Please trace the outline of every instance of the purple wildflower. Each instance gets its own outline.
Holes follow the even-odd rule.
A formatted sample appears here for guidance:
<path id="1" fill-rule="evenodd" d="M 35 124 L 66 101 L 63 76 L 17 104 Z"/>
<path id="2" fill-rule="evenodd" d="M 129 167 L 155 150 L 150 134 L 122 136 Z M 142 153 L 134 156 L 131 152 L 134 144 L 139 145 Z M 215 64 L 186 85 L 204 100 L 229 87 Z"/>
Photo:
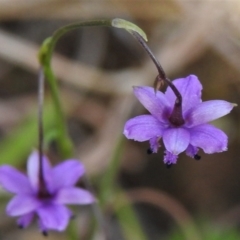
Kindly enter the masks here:
<path id="1" fill-rule="evenodd" d="M 149 153 L 156 153 L 159 147 L 159 140 L 162 139 L 166 149 L 165 151 L 164 162 L 169 165 L 177 163 L 178 154 L 185 151 L 187 155 L 198 160 L 201 156 L 197 155 L 199 148 L 202 148 L 204 152 L 210 154 L 212 153 L 226 151 L 228 139 L 225 133 L 212 125 L 207 123 L 221 117 L 229 113 L 232 109 L 236 105 L 222 100 L 213 100 L 202 102 L 201 95 L 202 86 L 197 77 L 193 75 L 187 76 L 189 77 L 177 79 L 172 82 L 181 94 L 182 98 L 182 104 L 178 105 L 176 101 L 176 97 L 171 88 L 168 87 L 165 94 L 159 91 L 155 94 L 154 88 L 145 86 L 134 87 L 134 94 L 142 104 L 151 114 L 138 116 L 127 121 L 124 127 L 124 135 L 129 139 L 133 139 L 141 142 L 149 140 L 150 146 Z"/>
<path id="2" fill-rule="evenodd" d="M 41 186 L 41 181 L 39 178 L 39 156 L 37 151 L 35 151 L 29 156 L 27 166 L 28 177 L 12 167 L 7 165 L 0 167 L 0 183 L 6 190 L 16 195 L 10 201 L 7 206 L 6 211 L 9 216 L 19 217 L 17 221 L 19 227 L 24 228 L 28 226 L 32 221 L 35 214 L 39 218 L 38 223 L 43 234 L 46 235 L 49 229 L 60 231 L 65 230 L 71 217 L 73 216 L 71 211 L 63 204 L 90 204 L 95 201 L 92 194 L 85 190 L 74 186 L 79 178 L 84 174 L 85 170 L 83 165 L 78 160 L 72 159 L 63 162 L 52 168 L 46 156 L 43 156 L 43 180 L 45 184 L 45 187 Z"/>

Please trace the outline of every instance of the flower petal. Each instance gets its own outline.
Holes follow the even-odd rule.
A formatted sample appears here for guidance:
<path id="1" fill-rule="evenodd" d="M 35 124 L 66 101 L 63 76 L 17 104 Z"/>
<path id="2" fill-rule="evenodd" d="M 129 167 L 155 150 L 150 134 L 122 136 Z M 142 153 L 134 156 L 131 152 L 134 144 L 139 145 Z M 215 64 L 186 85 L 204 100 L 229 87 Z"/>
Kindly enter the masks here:
<path id="1" fill-rule="evenodd" d="M 53 179 L 53 183 L 54 191 L 64 187 L 67 187 L 75 185 L 78 180 L 85 172 L 85 168 L 83 164 L 78 160 L 72 159 L 68 160 L 67 160 L 59 164 L 52 169 Z"/>
<path id="2" fill-rule="evenodd" d="M 178 155 L 175 155 L 170 152 L 166 150 L 165 150 L 164 154 L 165 152 L 164 159 L 164 163 L 168 165 L 176 164 L 177 162 Z"/>
<path id="3" fill-rule="evenodd" d="M 155 138 L 152 138 L 149 140 L 150 144 L 150 148 L 152 152 L 153 153 L 157 153 L 159 147 L 161 146 L 159 142 L 159 138 L 157 137 L 153 137 Z"/>
<path id="4" fill-rule="evenodd" d="M 40 230 L 43 235 L 44 236 L 48 236 L 48 230 L 44 224 L 43 223 L 41 219 L 39 217 L 38 221 L 38 225 Z"/>
<path id="5" fill-rule="evenodd" d="M 36 193 L 37 190 L 38 192 L 39 182 L 39 155 L 37 151 L 33 151 L 31 155 L 29 156 L 27 164 L 28 176 L 31 184 Z M 44 179 L 47 185 L 47 187 L 51 188 L 52 182 L 52 171 L 50 163 L 46 156 L 43 156 L 43 171 Z"/>
<path id="6" fill-rule="evenodd" d="M 11 199 L 7 206 L 6 211 L 9 216 L 18 216 L 22 215 L 27 214 L 37 209 L 41 204 L 41 202 L 37 200 L 34 196 L 24 195 L 17 195 Z"/>
<path id="7" fill-rule="evenodd" d="M 131 119 L 127 121 L 124 127 L 124 131 L 123 134 L 129 139 L 134 139 L 134 140 L 142 142 L 150 139 L 156 137 L 161 137 L 163 132 L 164 127 L 157 119 L 150 115 L 142 115 Z"/>
<path id="8" fill-rule="evenodd" d="M 227 149 L 228 138 L 226 134 L 221 130 L 209 124 L 202 124 L 204 125 L 197 126 L 191 129 L 190 130 L 190 143 L 194 146 L 202 148 L 204 152 L 210 154 L 212 153 L 226 151 Z"/>
<path id="9" fill-rule="evenodd" d="M 202 86 L 200 82 L 196 76 L 194 75 L 189 75 L 189 76 L 185 78 L 181 78 L 177 79 L 172 82 L 177 88 L 180 93 L 181 93 L 183 101 L 182 104 L 183 114 L 191 108 L 197 104 L 201 103 L 201 96 Z M 167 98 L 171 105 L 172 107 L 174 104 L 176 99 L 175 95 L 170 87 L 168 87 L 165 93 L 166 98 Z"/>
<path id="10" fill-rule="evenodd" d="M 198 148 L 190 144 L 189 145 L 186 150 L 186 155 L 192 158 L 196 158 L 196 156 L 199 150 Z"/>
<path id="11" fill-rule="evenodd" d="M 18 226 L 21 228 L 26 228 L 32 221 L 34 216 L 34 212 L 30 212 L 30 213 L 24 215 L 20 217 L 17 221 Z"/>
<path id="12" fill-rule="evenodd" d="M 167 117 L 170 115 L 172 107 L 171 106 L 163 93 L 159 91 L 155 94 L 154 88 L 150 87 L 142 86 L 137 86 L 139 87 L 134 87 L 134 93 L 135 95 L 144 107 L 156 118 L 161 122 L 164 123 L 168 122 L 167 121 Z"/>
<path id="13" fill-rule="evenodd" d="M 190 139 L 190 134 L 187 129 L 181 128 L 172 128 L 164 131 L 163 137 L 163 141 L 166 149 L 171 153 L 174 155 L 177 155 L 182 152 L 188 147 Z"/>
<path id="14" fill-rule="evenodd" d="M 56 197 L 56 202 L 62 204 L 90 204 L 96 201 L 94 197 L 90 192 L 79 188 L 73 187 L 71 188 L 66 188 L 60 189 Z"/>
<path id="15" fill-rule="evenodd" d="M 8 191 L 12 193 L 31 193 L 32 191 L 31 186 L 27 177 L 23 174 L 14 168 L 10 166 L 5 165 L 5 166 L 0 167 L 0 182 L 3 187 L 4 188 Z"/>
<path id="16" fill-rule="evenodd" d="M 49 229 L 53 229 L 55 230 L 62 231 L 66 229 L 69 220 L 71 215 L 70 212 L 67 207 L 66 207 L 62 205 L 51 204 L 47 204 L 42 207 L 38 209 L 37 208 L 37 213 L 40 219 L 40 223 L 41 223 L 43 229 L 41 230 L 45 231 Z"/>
<path id="17" fill-rule="evenodd" d="M 206 123 L 212 121 L 225 115 L 229 113 L 235 105 L 235 104 L 222 100 L 213 100 L 209 101 L 203 102 L 198 105 L 189 111 L 189 113 L 186 117 L 186 126 L 188 127 L 192 127 Z"/>

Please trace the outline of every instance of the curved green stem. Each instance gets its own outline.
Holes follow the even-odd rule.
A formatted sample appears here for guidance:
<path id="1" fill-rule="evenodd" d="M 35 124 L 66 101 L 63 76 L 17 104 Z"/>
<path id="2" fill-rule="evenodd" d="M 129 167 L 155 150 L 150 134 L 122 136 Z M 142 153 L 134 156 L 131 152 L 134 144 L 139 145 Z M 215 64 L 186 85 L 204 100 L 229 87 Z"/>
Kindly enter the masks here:
<path id="1" fill-rule="evenodd" d="M 70 24 L 60 28 L 54 32 L 52 36 L 47 38 L 43 43 L 40 49 L 38 54 L 38 58 L 40 63 L 43 68 L 44 74 L 48 82 L 53 100 L 55 108 L 56 120 L 56 126 L 58 131 L 57 142 L 60 152 L 63 158 L 66 158 L 71 156 L 73 152 L 73 145 L 68 135 L 67 127 L 66 122 L 61 105 L 60 100 L 56 78 L 52 70 L 51 65 L 51 60 L 53 51 L 56 44 L 59 39 L 66 33 L 73 30 L 77 29 L 81 27 L 91 27 L 96 26 L 101 27 L 112 27 L 125 29 L 127 31 L 132 34 L 132 32 L 136 32 L 140 35 L 147 41 L 146 34 L 137 26 L 132 23 L 122 19 L 115 18 L 111 20 L 97 20 L 85 21 L 77 23 Z"/>

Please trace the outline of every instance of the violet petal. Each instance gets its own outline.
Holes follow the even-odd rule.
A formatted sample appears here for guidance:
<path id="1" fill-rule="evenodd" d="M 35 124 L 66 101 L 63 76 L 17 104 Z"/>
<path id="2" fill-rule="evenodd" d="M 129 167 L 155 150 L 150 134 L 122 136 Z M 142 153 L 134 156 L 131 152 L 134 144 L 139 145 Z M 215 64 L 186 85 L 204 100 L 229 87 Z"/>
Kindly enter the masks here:
<path id="1" fill-rule="evenodd" d="M 165 152 L 164 159 L 164 163 L 169 165 L 174 164 L 178 163 L 177 162 L 178 155 L 175 155 L 170 152 L 166 150 L 165 150 L 164 154 Z"/>
<path id="2" fill-rule="evenodd" d="M 177 155 L 185 150 L 189 144 L 190 138 L 190 134 L 187 129 L 181 128 L 172 128 L 164 131 L 163 136 L 163 141 L 166 149 L 174 155 Z"/>
<path id="3" fill-rule="evenodd" d="M 200 82 L 196 76 L 194 75 L 189 75 L 189 76 L 185 78 L 181 78 L 177 79 L 172 82 L 177 88 L 180 93 L 181 93 L 183 101 L 182 103 L 183 115 L 191 108 L 197 104 L 201 103 L 201 96 L 202 86 Z M 176 95 L 175 95 L 170 87 L 168 87 L 165 93 L 166 98 L 167 98 L 171 105 L 172 107 L 174 104 L 176 99 Z"/>
<path id="4" fill-rule="evenodd" d="M 226 151 L 227 149 L 228 138 L 226 134 L 221 130 L 209 124 L 202 124 L 204 125 L 197 126 L 191 129 L 190 130 L 190 143 L 194 146 L 202 148 L 204 152 L 210 154 L 212 153 Z"/>
<path id="5" fill-rule="evenodd" d="M 36 193 L 38 191 L 39 183 L 39 155 L 37 151 L 33 151 L 29 157 L 28 159 L 27 166 L 28 175 L 30 182 L 32 186 Z M 43 156 L 43 171 L 44 179 L 47 185 L 47 187 L 51 188 L 52 184 L 52 171 L 50 163 L 46 156 Z"/>
<path id="6" fill-rule="evenodd" d="M 235 105 L 235 104 L 222 100 L 213 100 L 209 101 L 203 102 L 198 105 L 189 111 L 189 113 L 186 117 L 186 126 L 188 127 L 192 127 L 206 123 L 212 121 L 225 115 L 229 113 Z"/>
<path id="7" fill-rule="evenodd" d="M 48 230 L 44 224 L 43 223 L 40 217 L 38 220 L 38 225 L 41 232 L 44 236 L 47 236 L 48 234 Z"/>
<path id="8" fill-rule="evenodd" d="M 160 148 L 159 138 L 157 137 L 153 137 L 155 138 L 151 138 L 149 141 L 150 143 L 150 147 L 152 151 L 152 153 L 157 153 L 159 146 Z"/>
<path id="9" fill-rule="evenodd" d="M 27 214 L 37 209 L 41 204 L 34 196 L 22 195 L 17 195 L 11 199 L 7 206 L 6 211 L 9 216 L 18 216 L 22 215 Z"/>
<path id="10" fill-rule="evenodd" d="M 67 160 L 59 164 L 52 169 L 53 178 L 53 182 L 54 190 L 55 191 L 63 187 L 67 187 L 75 185 L 78 180 L 85 172 L 85 168 L 83 164 L 78 160 L 72 159 L 68 160 Z"/>
<path id="11" fill-rule="evenodd" d="M 190 144 L 189 145 L 186 150 L 186 155 L 192 158 L 194 158 L 194 157 L 198 152 L 199 149 L 196 147 Z M 191 140 L 191 136 L 190 134 L 190 138 Z"/>
<path id="12" fill-rule="evenodd" d="M 142 86 L 137 86 L 139 87 L 134 87 L 134 93 L 135 95 L 144 107 L 156 118 L 161 122 L 164 123 L 168 122 L 167 118 L 171 112 L 172 107 L 171 106 L 163 93 L 159 91 L 155 94 L 154 88 L 150 87 Z"/>
<path id="13" fill-rule="evenodd" d="M 70 212 L 67 207 L 63 206 L 64 205 L 51 204 L 47 204 L 42 207 L 37 209 L 37 213 L 40 219 L 40 221 L 43 227 L 44 227 L 43 231 L 50 229 L 61 231 L 65 230 L 68 224 L 70 216 Z"/>
<path id="14" fill-rule="evenodd" d="M 133 118 L 127 121 L 124 127 L 124 131 L 123 134 L 129 139 L 133 139 L 140 142 L 148 140 L 155 137 L 161 137 L 163 132 L 163 128 L 164 128 L 156 118 L 150 115 L 142 115 Z"/>
<path id="15" fill-rule="evenodd" d="M 65 204 L 90 204 L 96 201 L 94 197 L 89 191 L 75 187 L 70 187 L 72 188 L 64 188 L 59 190 L 57 195 L 56 198 L 56 203 Z"/>
<path id="16" fill-rule="evenodd" d="M 18 226 L 22 228 L 26 228 L 32 221 L 34 216 L 34 212 L 29 212 L 31 213 L 25 214 L 19 218 L 18 218 L 17 222 Z"/>
<path id="17" fill-rule="evenodd" d="M 28 179 L 26 176 L 14 168 L 10 166 L 5 165 L 5 166 L 0 167 L 0 182 L 3 187 L 4 188 L 8 191 L 12 193 L 17 193 L 15 194 L 22 193 L 31 193 L 32 191 L 32 189 Z"/>

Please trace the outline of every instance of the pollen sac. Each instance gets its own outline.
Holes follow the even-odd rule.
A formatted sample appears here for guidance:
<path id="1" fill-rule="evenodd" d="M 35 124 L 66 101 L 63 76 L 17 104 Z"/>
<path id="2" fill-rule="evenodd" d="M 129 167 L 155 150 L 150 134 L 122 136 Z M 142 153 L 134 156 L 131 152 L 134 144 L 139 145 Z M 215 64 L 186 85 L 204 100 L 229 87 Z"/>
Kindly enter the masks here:
<path id="1" fill-rule="evenodd" d="M 47 237 L 48 236 L 48 232 L 46 231 L 42 231 L 43 236 Z"/>
<path id="2" fill-rule="evenodd" d="M 151 148 L 148 148 L 147 150 L 147 154 L 151 155 L 153 152 Z"/>
<path id="3" fill-rule="evenodd" d="M 196 160 L 200 160 L 201 158 L 201 156 L 197 154 L 195 155 L 194 156 L 195 161 Z"/>
<path id="4" fill-rule="evenodd" d="M 166 165 L 167 169 L 170 169 L 171 168 L 173 164 L 171 163 L 167 163 Z"/>
<path id="5" fill-rule="evenodd" d="M 23 225 L 19 224 L 18 227 L 20 229 L 24 229 Z"/>

